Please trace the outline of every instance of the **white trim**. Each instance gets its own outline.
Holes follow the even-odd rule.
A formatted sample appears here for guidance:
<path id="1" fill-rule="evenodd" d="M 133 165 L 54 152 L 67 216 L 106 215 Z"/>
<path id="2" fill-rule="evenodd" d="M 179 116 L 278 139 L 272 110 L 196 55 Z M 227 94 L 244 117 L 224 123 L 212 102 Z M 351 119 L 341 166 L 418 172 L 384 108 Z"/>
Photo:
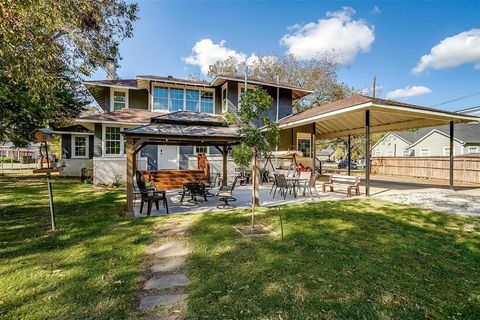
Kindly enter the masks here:
<path id="1" fill-rule="evenodd" d="M 399 139 L 403 141 L 408 145 L 410 145 L 410 143 L 406 140 L 404 139 L 394 132 L 390 131 L 391 132 L 387 132 L 376 144 L 372 146 L 372 150 L 378 145 L 385 139 L 390 135 L 393 135 Z"/>
<path id="2" fill-rule="evenodd" d="M 96 86 L 112 88 L 127 89 L 132 89 L 136 90 L 140 89 L 138 87 L 130 86 L 124 86 L 107 84 L 103 83 L 93 82 L 83 82 L 83 85 L 86 86 Z"/>
<path id="3" fill-rule="evenodd" d="M 237 100 L 237 108 L 240 109 L 240 105 L 241 89 L 246 87 L 244 83 L 238 83 L 238 87 L 237 89 L 238 93 Z M 247 91 L 255 88 L 255 86 L 251 84 L 247 84 Z"/>
<path id="4" fill-rule="evenodd" d="M 170 89 L 183 89 L 183 106 L 182 111 L 186 111 L 186 90 L 196 91 L 199 93 L 198 102 L 198 108 L 197 112 L 201 112 L 201 92 L 207 92 L 212 93 L 213 101 L 213 113 L 205 112 L 202 113 L 215 114 L 215 88 L 207 88 L 199 87 L 184 85 L 179 85 L 164 83 L 166 84 L 157 84 L 153 82 L 152 83 L 151 95 L 149 99 L 149 105 L 150 105 L 148 110 L 152 112 L 177 112 L 172 110 L 171 111 L 171 106 Z M 155 87 L 164 88 L 168 89 L 167 101 L 168 105 L 168 110 L 160 109 L 153 109 L 154 101 L 154 95 Z"/>
<path id="5" fill-rule="evenodd" d="M 64 134 L 79 135 L 83 135 L 90 136 L 95 134 L 92 132 L 75 132 L 59 131 L 51 131 L 51 133 L 56 134 Z"/>
<path id="6" fill-rule="evenodd" d="M 116 125 L 134 125 L 138 126 L 147 125 L 151 123 L 135 122 L 128 122 L 114 121 L 98 120 L 80 119 L 76 119 L 75 122 L 92 123 L 111 124 L 115 126 Z"/>
<path id="7" fill-rule="evenodd" d="M 449 156 L 450 154 L 450 147 L 443 147 L 442 150 L 442 155 L 445 156 Z M 455 154 L 455 150 L 454 148 L 454 152 Z"/>
<path id="8" fill-rule="evenodd" d="M 83 135 L 79 135 L 75 134 L 74 136 L 72 133 L 71 138 L 71 154 L 72 154 L 71 158 L 74 159 L 88 159 L 89 157 L 89 136 Z M 85 138 L 86 145 L 85 152 L 85 156 L 77 156 L 75 153 L 75 139 L 76 137 L 83 138 Z"/>
<path id="9" fill-rule="evenodd" d="M 124 108 L 118 110 L 128 109 L 129 107 L 129 89 L 111 88 L 110 91 L 110 112 L 115 111 L 114 108 L 114 93 L 117 92 L 124 92 L 125 94 L 125 108 Z"/>
<path id="10" fill-rule="evenodd" d="M 209 88 L 213 89 L 211 85 L 207 83 L 204 84 L 200 83 L 194 83 L 186 81 L 179 81 L 164 79 L 158 79 L 147 77 L 137 76 L 136 79 L 139 80 L 144 80 L 152 82 L 150 83 L 168 84 L 179 85 L 184 85 L 188 86 L 197 87 Z"/>
<path id="11" fill-rule="evenodd" d="M 293 91 L 299 91 L 311 94 L 312 93 L 314 93 L 314 91 L 291 86 L 272 83 L 268 83 L 266 82 L 247 79 L 247 83 L 266 86 L 276 87 L 280 88 L 289 89 Z M 210 83 L 211 86 L 215 86 L 214 83 L 219 79 L 221 79 L 227 81 L 244 82 L 244 80 L 226 76 L 216 76 Z"/>
<path id="12" fill-rule="evenodd" d="M 228 84 L 226 81 L 221 87 L 221 112 L 224 113 L 228 111 Z M 224 98 L 224 91 L 225 89 L 225 94 L 226 96 Z M 224 102 L 226 99 L 226 101 L 224 106 Z"/>
<path id="13" fill-rule="evenodd" d="M 430 154 L 430 148 L 421 148 L 419 151 L 419 156 L 428 156 L 426 157 L 430 156 L 431 152 Z M 423 154 L 424 152 L 427 153 L 429 154 Z"/>
<path id="14" fill-rule="evenodd" d="M 429 132 L 413 143 L 409 146 L 408 147 L 407 149 L 409 149 L 413 147 L 430 136 L 431 135 L 435 133 L 438 133 L 448 138 L 448 139 L 450 138 L 449 135 L 437 129 L 434 129 Z M 461 144 L 464 144 L 464 142 L 454 137 L 454 141 L 456 141 Z"/>
<path id="15" fill-rule="evenodd" d="M 125 128 L 119 125 L 109 125 L 103 124 L 102 127 L 102 157 L 109 158 L 125 158 L 124 150 L 125 146 L 124 147 L 125 142 L 124 135 L 120 133 L 120 154 L 107 154 L 106 151 L 106 127 L 116 127 L 120 128 L 120 132 L 124 130 Z"/>
<path id="16" fill-rule="evenodd" d="M 480 147 L 478 146 L 468 146 L 466 147 L 467 149 L 467 153 L 470 154 L 475 153 L 479 153 L 480 151 Z M 477 150 L 474 152 L 470 151 L 473 149 Z"/>
<path id="17" fill-rule="evenodd" d="M 198 147 L 205 147 L 207 148 L 207 152 L 205 154 L 209 155 L 210 153 L 210 147 L 208 146 L 193 146 L 193 153 L 194 155 L 198 155 L 198 153 L 196 149 Z"/>
<path id="18" fill-rule="evenodd" d="M 381 150 L 374 150 L 374 156 L 377 157 L 381 156 Z"/>

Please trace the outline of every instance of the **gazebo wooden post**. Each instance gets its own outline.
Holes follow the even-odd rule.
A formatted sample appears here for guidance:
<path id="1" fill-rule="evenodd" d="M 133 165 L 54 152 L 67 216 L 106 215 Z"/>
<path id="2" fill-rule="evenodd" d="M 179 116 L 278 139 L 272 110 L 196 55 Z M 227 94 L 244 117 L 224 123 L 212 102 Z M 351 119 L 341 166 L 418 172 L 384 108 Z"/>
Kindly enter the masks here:
<path id="1" fill-rule="evenodd" d="M 127 170 L 126 174 L 127 188 L 127 213 L 126 211 L 127 216 L 134 216 L 134 196 L 133 181 L 136 168 L 135 163 L 136 154 L 134 148 L 134 144 L 133 139 L 127 137 L 126 142 L 126 154 Z"/>
<path id="2" fill-rule="evenodd" d="M 449 153 L 449 188 L 452 189 L 454 188 L 454 122 L 450 120 L 449 127 L 450 131 L 450 135 L 449 137 L 450 139 L 449 144 L 450 148 Z"/>
<path id="3" fill-rule="evenodd" d="M 313 125 L 312 132 L 312 172 L 315 173 L 316 171 L 316 166 L 315 162 L 316 158 L 316 124 L 315 122 L 311 125 Z"/>
<path id="4" fill-rule="evenodd" d="M 365 188 L 366 196 L 370 196 L 370 110 L 366 110 L 365 115 L 365 169 Z"/>
<path id="5" fill-rule="evenodd" d="M 222 167 L 222 184 L 223 186 L 227 186 L 228 174 L 228 151 L 227 146 L 223 146 L 222 149 L 222 162 L 223 166 Z"/>

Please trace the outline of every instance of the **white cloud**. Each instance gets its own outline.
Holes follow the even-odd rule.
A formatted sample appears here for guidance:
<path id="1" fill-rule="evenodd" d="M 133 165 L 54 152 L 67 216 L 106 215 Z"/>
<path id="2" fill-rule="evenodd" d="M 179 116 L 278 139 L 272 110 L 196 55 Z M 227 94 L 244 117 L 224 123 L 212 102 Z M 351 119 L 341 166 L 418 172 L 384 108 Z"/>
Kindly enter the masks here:
<path id="1" fill-rule="evenodd" d="M 475 69 L 480 69 L 480 29 L 471 29 L 471 30 L 460 33 L 451 37 L 447 37 L 438 44 L 432 48 L 429 54 L 422 56 L 416 67 L 411 70 L 415 75 L 422 72 L 429 68 L 437 69 L 455 67 L 467 63 L 475 63 Z"/>
<path id="2" fill-rule="evenodd" d="M 379 7 L 378 6 L 374 6 L 371 12 L 373 14 L 377 14 L 381 13 L 381 11 Z"/>
<path id="3" fill-rule="evenodd" d="M 422 95 L 431 93 L 433 91 L 427 87 L 423 86 L 409 86 L 404 88 L 395 90 L 388 93 L 386 96 L 387 99 L 399 99 L 406 98 L 414 96 Z"/>
<path id="4" fill-rule="evenodd" d="M 296 25 L 288 28 L 289 33 L 283 36 L 279 43 L 286 46 L 289 54 L 292 54 L 301 59 L 307 59 L 323 53 L 339 53 L 338 62 L 345 63 L 350 61 L 360 52 L 368 52 L 374 40 L 374 27 L 367 24 L 367 22 L 361 19 L 357 20 L 351 19 L 355 12 L 354 8 L 344 6 L 341 10 L 333 12 L 327 12 L 327 18 L 320 19 L 316 22 L 312 22 L 302 25 Z"/>
<path id="5" fill-rule="evenodd" d="M 246 54 L 237 51 L 226 47 L 225 45 L 226 41 L 223 40 L 216 44 L 210 39 L 202 39 L 193 46 L 191 55 L 183 59 L 186 63 L 199 66 L 203 74 L 208 74 L 209 66 L 215 63 L 215 62 L 228 59 L 230 57 L 235 57 L 239 61 L 244 62 L 247 58 Z"/>

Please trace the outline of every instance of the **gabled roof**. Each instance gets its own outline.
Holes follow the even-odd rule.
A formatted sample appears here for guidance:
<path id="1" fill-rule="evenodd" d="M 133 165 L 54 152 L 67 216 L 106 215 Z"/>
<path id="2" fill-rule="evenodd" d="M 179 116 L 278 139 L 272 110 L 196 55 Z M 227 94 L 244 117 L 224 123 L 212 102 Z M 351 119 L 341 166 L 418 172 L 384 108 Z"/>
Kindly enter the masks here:
<path id="1" fill-rule="evenodd" d="M 162 114 L 162 112 L 151 112 L 146 110 L 136 109 L 122 109 L 116 111 L 108 112 L 79 118 L 76 120 L 77 122 L 100 123 L 107 123 L 130 124 L 138 124 L 136 125 L 146 124 L 150 123 L 152 118 L 156 117 Z"/>
<path id="2" fill-rule="evenodd" d="M 47 134 L 78 134 L 89 135 L 93 135 L 92 131 L 79 124 L 75 124 L 77 125 L 73 125 L 59 128 L 41 128 L 36 130 L 35 132 L 41 132 Z"/>
<path id="3" fill-rule="evenodd" d="M 336 151 L 333 148 L 329 147 L 330 148 L 326 148 L 319 151 L 317 153 L 318 156 L 330 156 Z"/>
<path id="4" fill-rule="evenodd" d="M 195 85 L 208 86 L 209 84 L 207 81 L 190 79 L 186 79 L 176 78 L 171 76 L 167 76 L 143 75 L 138 75 L 137 78 L 139 80 L 150 80 L 164 82 L 170 83 L 185 84 Z"/>
<path id="5" fill-rule="evenodd" d="M 135 79 L 119 79 L 117 80 L 98 80 L 84 81 L 85 86 L 96 86 L 115 87 L 122 87 L 134 89 L 137 89 L 137 80 Z"/>
<path id="6" fill-rule="evenodd" d="M 454 139 L 463 144 L 466 143 L 480 143 L 480 123 L 468 123 L 466 124 L 456 124 L 454 127 Z M 448 125 L 435 127 L 425 128 L 418 130 L 417 139 L 411 142 L 411 145 L 407 148 L 411 148 L 431 135 L 436 132 L 447 137 L 450 135 L 450 130 Z"/>

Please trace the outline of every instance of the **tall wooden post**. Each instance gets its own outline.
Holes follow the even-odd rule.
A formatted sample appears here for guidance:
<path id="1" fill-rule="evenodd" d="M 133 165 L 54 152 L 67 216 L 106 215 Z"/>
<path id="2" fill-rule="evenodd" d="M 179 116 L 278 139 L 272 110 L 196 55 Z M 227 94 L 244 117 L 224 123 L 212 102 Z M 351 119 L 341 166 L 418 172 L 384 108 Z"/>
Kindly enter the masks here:
<path id="1" fill-rule="evenodd" d="M 225 186 L 227 185 L 228 173 L 228 150 L 226 146 L 223 146 L 222 151 L 222 158 L 223 162 L 222 173 L 222 185 Z"/>
<path id="2" fill-rule="evenodd" d="M 452 189 L 454 188 L 454 122 L 450 121 L 449 127 L 450 127 L 450 141 L 449 160 L 449 188 Z"/>
<path id="3" fill-rule="evenodd" d="M 135 171 L 135 163 L 134 144 L 133 139 L 126 139 L 126 154 L 127 170 L 126 174 L 127 190 L 127 209 L 126 216 L 134 216 L 134 193 L 133 182 Z"/>
<path id="4" fill-rule="evenodd" d="M 365 116 L 365 171 L 365 185 L 366 195 L 370 197 L 370 142 L 370 110 L 366 110 Z"/>
<path id="5" fill-rule="evenodd" d="M 316 166 L 315 162 L 316 158 L 316 126 L 315 122 L 311 125 L 313 125 L 312 132 L 312 172 L 315 173 L 316 171 Z"/>
<path id="6" fill-rule="evenodd" d="M 347 144 L 348 152 L 347 160 L 348 162 L 348 176 L 352 175 L 351 174 L 351 136 L 349 133 L 348 138 L 348 146 Z"/>

